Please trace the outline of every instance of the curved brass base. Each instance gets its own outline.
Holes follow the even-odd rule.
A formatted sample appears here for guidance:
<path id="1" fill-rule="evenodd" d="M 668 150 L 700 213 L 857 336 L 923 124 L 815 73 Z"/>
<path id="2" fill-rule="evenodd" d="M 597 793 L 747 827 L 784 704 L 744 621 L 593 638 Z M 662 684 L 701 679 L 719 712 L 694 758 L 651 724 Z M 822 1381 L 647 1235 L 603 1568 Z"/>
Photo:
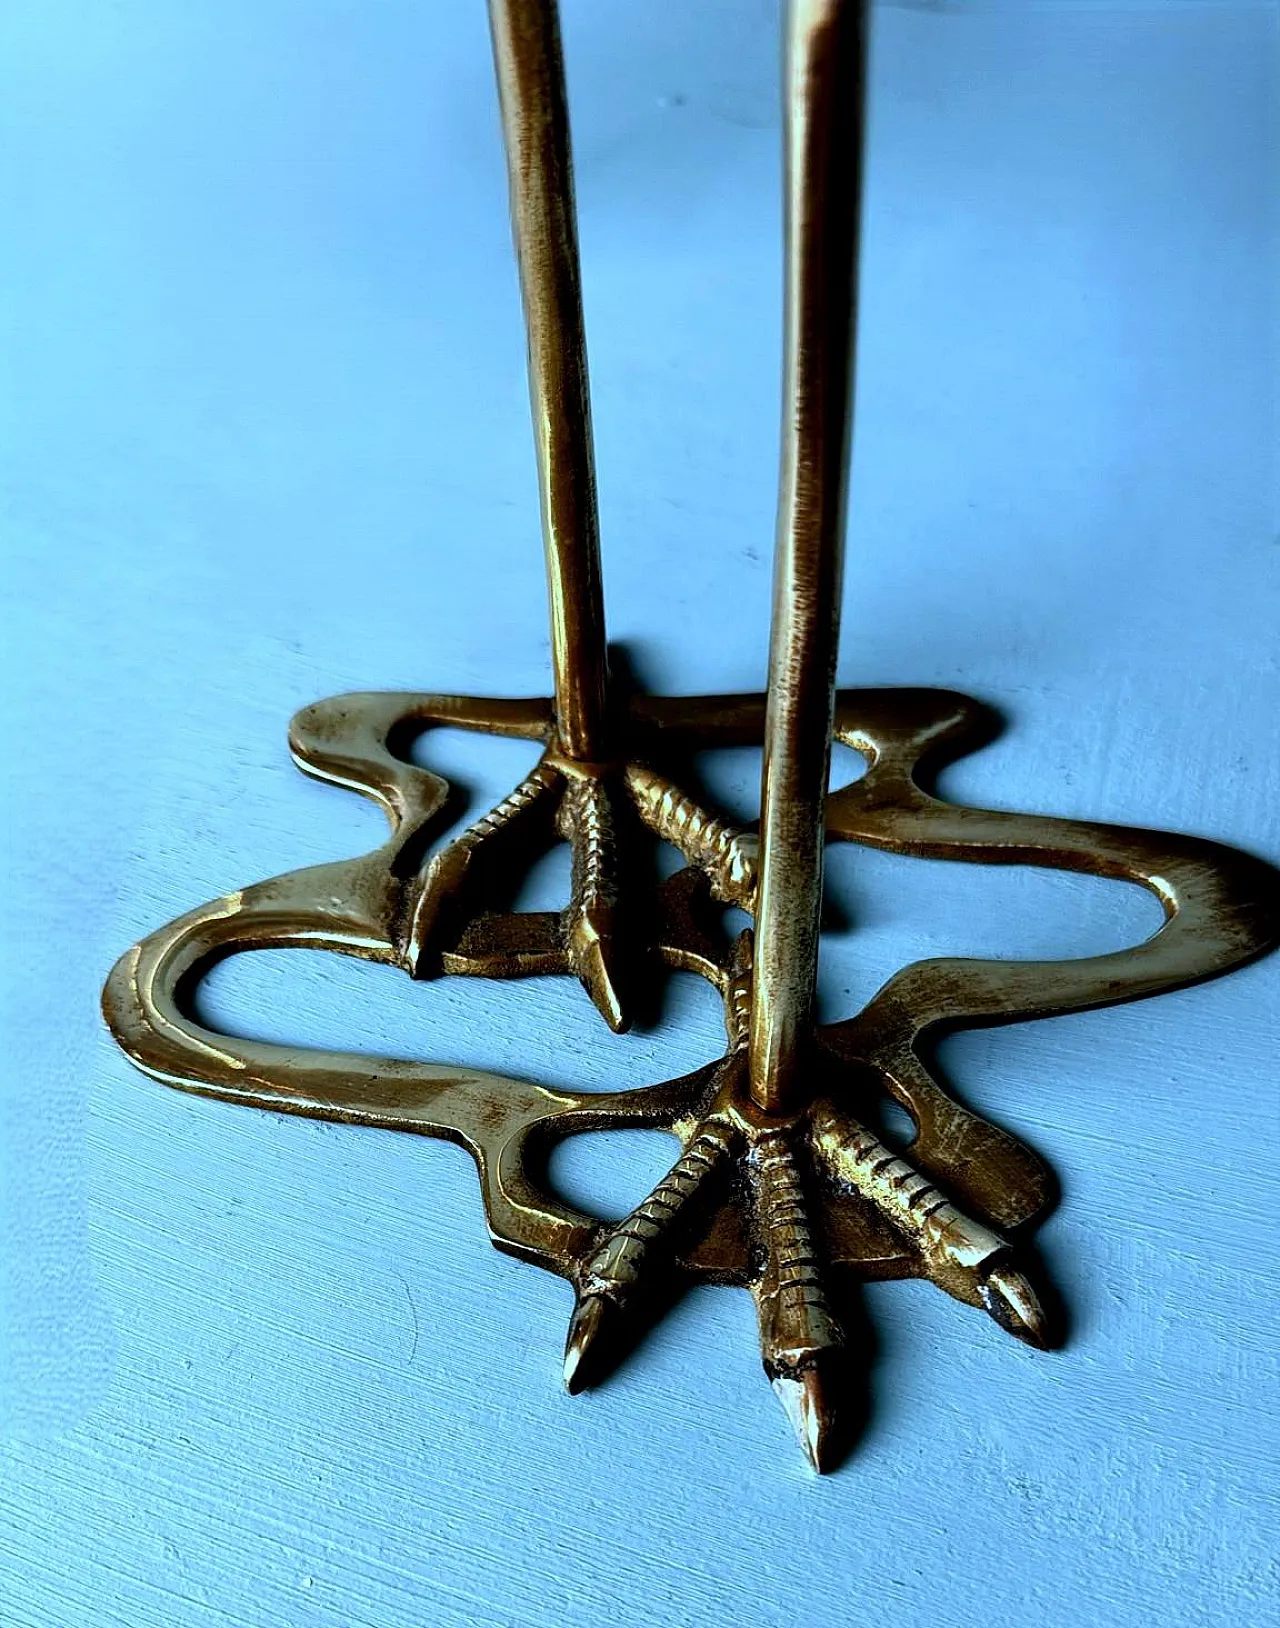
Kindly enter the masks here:
<path id="1" fill-rule="evenodd" d="M 571 1280 L 578 1291 L 564 1367 L 571 1390 L 602 1376 L 673 1284 L 696 1280 L 749 1285 L 758 1305 L 765 1368 L 815 1467 L 830 1463 L 841 1332 L 826 1290 L 829 1274 L 849 1269 L 862 1279 L 924 1276 L 1035 1345 L 1053 1333 L 1008 1240 L 1046 1207 L 1052 1183 L 1040 1160 L 1012 1136 L 957 1104 L 927 1063 L 930 1040 L 946 1028 L 1028 1019 L 1146 996 L 1222 973 L 1280 942 L 1280 873 L 1221 845 L 1185 836 L 956 806 L 931 796 L 918 777 L 990 735 L 988 710 L 951 691 L 905 690 L 840 692 L 834 736 L 867 758 L 867 774 L 828 798 L 826 835 L 914 856 L 1076 870 L 1141 884 L 1159 896 L 1167 920 L 1147 942 L 1122 952 L 1052 963 L 940 958 L 911 964 L 891 978 L 858 1015 L 814 1034 L 808 1099 L 784 1117 L 762 1114 L 745 1088 L 745 1055 L 752 1000 L 750 932 L 730 943 L 716 917 L 727 906 L 752 906 L 755 841 L 681 790 L 680 763 L 695 751 L 761 742 L 764 697 L 634 698 L 617 724 L 618 762 L 582 765 L 558 752 L 550 701 L 387 694 L 350 694 L 304 709 L 291 728 L 293 754 L 305 772 L 374 797 L 392 820 L 390 841 L 367 856 L 290 873 L 207 904 L 148 937 L 116 964 L 103 995 L 110 1030 L 138 1067 L 170 1085 L 244 1104 L 455 1140 L 475 1158 L 493 1243 Z M 664 968 L 697 971 L 723 995 L 728 1043 L 723 1059 L 682 1079 L 609 1095 L 574 1092 L 442 1064 L 297 1049 L 216 1034 L 192 1016 L 191 989 L 218 957 L 287 945 L 321 948 L 398 965 L 413 976 L 575 974 L 614 1027 L 626 1025 L 632 991 Z M 574 1133 L 625 1127 L 667 1128 L 684 1146 L 672 1170 L 622 1224 L 609 1225 L 566 1204 L 543 1179 L 549 1147 Z M 531 739 L 545 745 L 538 769 L 499 806 L 425 863 L 446 811 L 447 783 L 408 758 L 416 737 L 439 724 Z M 558 838 L 574 847 L 573 893 L 564 913 L 521 914 L 495 907 L 491 898 Z M 636 848 L 646 832 L 677 846 L 689 864 L 659 885 L 637 888 Z M 875 1129 L 885 1094 L 909 1113 L 917 1132 L 907 1151 L 887 1147 Z"/>

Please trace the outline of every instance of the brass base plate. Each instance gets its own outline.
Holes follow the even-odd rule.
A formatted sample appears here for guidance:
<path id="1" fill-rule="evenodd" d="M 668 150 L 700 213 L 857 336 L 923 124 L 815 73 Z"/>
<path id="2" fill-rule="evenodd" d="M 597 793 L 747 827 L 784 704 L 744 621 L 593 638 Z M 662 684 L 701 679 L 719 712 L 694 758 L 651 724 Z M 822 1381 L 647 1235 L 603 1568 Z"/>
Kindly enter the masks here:
<path id="1" fill-rule="evenodd" d="M 847 1269 L 863 1280 L 924 1275 L 1034 1344 L 1053 1335 L 1006 1241 L 1045 1210 L 1053 1185 L 1043 1163 L 1014 1137 L 958 1104 L 934 1073 L 929 1048 L 945 1029 L 1019 1021 L 1143 997 L 1223 973 L 1280 942 L 1280 874 L 1254 858 L 1195 837 L 952 805 L 924 789 L 931 771 L 991 737 L 992 714 L 951 691 L 849 690 L 837 695 L 835 738 L 865 756 L 867 773 L 828 798 L 826 836 L 912 856 L 1071 870 L 1141 884 L 1159 897 L 1167 919 L 1152 939 L 1124 951 L 1051 963 L 947 958 L 915 962 L 894 975 L 859 1013 L 814 1035 L 811 1098 L 783 1119 L 754 1110 L 742 1082 L 749 1000 L 749 934 L 733 944 L 718 919 L 728 903 L 751 904 L 751 839 L 679 792 L 679 767 L 695 752 L 761 743 L 763 696 L 632 697 L 616 725 L 621 761 L 577 770 L 556 751 L 551 701 L 376 693 L 347 695 L 309 706 L 292 721 L 291 750 L 304 772 L 373 797 L 391 818 L 392 836 L 372 854 L 290 873 L 207 903 L 148 937 L 119 960 L 104 990 L 104 1011 L 112 1032 L 137 1067 L 174 1087 L 272 1110 L 451 1139 L 475 1158 L 492 1241 L 500 1248 L 572 1280 L 579 1293 L 565 1371 L 572 1389 L 606 1372 L 671 1286 L 698 1280 L 751 1286 L 759 1307 L 766 1368 L 816 1465 L 829 1463 L 830 1363 L 842 1337 L 824 1291 L 828 1272 Z M 616 1028 L 625 1023 L 625 987 L 667 968 L 699 972 L 724 996 L 728 1042 L 724 1058 L 681 1079 L 611 1094 L 576 1092 L 441 1063 L 298 1049 L 215 1033 L 193 1016 L 192 990 L 214 961 L 238 952 L 296 945 L 398 965 L 414 976 L 577 974 Z M 551 1189 L 544 1172 L 552 1144 L 579 1132 L 641 1127 L 673 1131 L 685 1149 L 665 1181 L 618 1227 L 575 1209 Z M 418 736 L 440 725 L 527 739 L 545 746 L 539 772 L 428 864 L 424 856 L 447 819 L 447 782 L 409 757 Z M 518 914 L 492 905 L 492 893 L 558 838 L 575 842 L 575 896 L 564 913 Z M 677 844 L 693 862 L 653 888 L 630 887 L 636 843 L 646 830 Z M 917 1132 L 908 1150 L 889 1149 L 875 1129 L 886 1094 L 909 1113 Z"/>

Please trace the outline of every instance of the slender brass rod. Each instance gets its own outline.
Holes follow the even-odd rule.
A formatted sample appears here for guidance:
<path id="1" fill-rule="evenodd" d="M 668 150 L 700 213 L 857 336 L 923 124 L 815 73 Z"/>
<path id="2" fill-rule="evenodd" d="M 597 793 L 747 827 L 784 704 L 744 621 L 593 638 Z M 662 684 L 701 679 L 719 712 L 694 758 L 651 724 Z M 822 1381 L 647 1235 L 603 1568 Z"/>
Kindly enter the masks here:
<path id="1" fill-rule="evenodd" d="M 760 873 L 757 898 L 749 1061 L 750 1096 L 765 1111 L 781 1112 L 795 1099 L 816 984 L 822 887 L 824 821 L 840 613 L 852 383 L 856 262 L 861 188 L 866 10 L 863 0 L 789 0 L 784 78 L 786 288 L 783 434 L 762 789 Z"/>
<path id="2" fill-rule="evenodd" d="M 490 0 L 489 13 L 510 182 L 511 210 L 528 338 L 528 362 L 550 606 L 556 713 L 560 749 L 569 757 L 587 761 L 605 756 L 607 666 L 596 491 L 569 128 L 556 0 Z"/>

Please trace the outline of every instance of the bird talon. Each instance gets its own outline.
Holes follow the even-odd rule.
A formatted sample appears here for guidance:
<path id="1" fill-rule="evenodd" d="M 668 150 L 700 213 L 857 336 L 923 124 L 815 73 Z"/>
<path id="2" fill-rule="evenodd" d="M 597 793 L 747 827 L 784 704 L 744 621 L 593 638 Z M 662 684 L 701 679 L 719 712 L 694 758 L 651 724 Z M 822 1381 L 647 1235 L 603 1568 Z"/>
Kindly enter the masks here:
<path id="1" fill-rule="evenodd" d="M 984 1308 L 1004 1330 L 1036 1349 L 1048 1349 L 1052 1344 L 1052 1327 L 1039 1298 L 1025 1275 L 1008 1263 L 998 1261 L 986 1274 L 981 1287 Z"/>
<path id="2" fill-rule="evenodd" d="M 630 1024 L 618 987 L 618 956 L 613 923 L 618 902 L 617 847 L 609 788 L 602 777 L 585 775 L 568 781 L 558 819 L 558 828 L 572 848 L 572 887 L 570 903 L 563 916 L 565 947 L 570 966 L 612 1032 L 623 1032 Z"/>
<path id="3" fill-rule="evenodd" d="M 802 1177 L 789 1130 L 769 1128 L 753 1137 L 749 1164 L 758 1224 L 764 1247 L 764 1270 L 754 1286 L 765 1372 L 812 1467 L 820 1473 L 829 1467 L 837 1424 L 830 1369 L 845 1339 L 828 1303 L 818 1245 L 810 1225 Z"/>
<path id="4" fill-rule="evenodd" d="M 646 1286 L 656 1251 L 668 1259 L 688 1211 L 704 1196 L 709 1179 L 732 1152 L 733 1132 L 727 1120 L 714 1111 L 701 1123 L 674 1165 L 643 1201 L 606 1235 L 582 1266 L 578 1279 L 578 1299 L 570 1322 L 565 1353 L 565 1384 L 572 1394 L 588 1386 L 608 1365 L 600 1358 L 609 1335 L 615 1337 Z"/>
<path id="5" fill-rule="evenodd" d="M 625 768 L 624 781 L 642 821 L 656 836 L 669 843 L 706 876 L 713 895 L 718 901 L 750 911 L 754 909 L 758 862 L 758 836 L 718 819 L 666 777 L 641 764 L 631 763 Z"/>
<path id="6" fill-rule="evenodd" d="M 928 1278 L 958 1299 L 986 1310 L 998 1325 L 1026 1343 L 1043 1348 L 1052 1341 L 1049 1320 L 1027 1277 L 1011 1264 L 1012 1244 L 989 1226 L 957 1208 L 935 1184 L 857 1121 L 836 1111 L 830 1102 L 816 1104 L 813 1113 L 814 1144 L 837 1179 L 860 1194 L 916 1246 Z"/>
<path id="7" fill-rule="evenodd" d="M 413 978 L 428 976 L 438 958 L 446 926 L 459 909 L 474 874 L 477 860 L 490 848 L 495 838 L 507 834 L 541 805 L 556 786 L 559 774 L 545 755 L 535 768 L 510 794 L 434 855 L 411 895 L 405 939 L 405 960 Z"/>

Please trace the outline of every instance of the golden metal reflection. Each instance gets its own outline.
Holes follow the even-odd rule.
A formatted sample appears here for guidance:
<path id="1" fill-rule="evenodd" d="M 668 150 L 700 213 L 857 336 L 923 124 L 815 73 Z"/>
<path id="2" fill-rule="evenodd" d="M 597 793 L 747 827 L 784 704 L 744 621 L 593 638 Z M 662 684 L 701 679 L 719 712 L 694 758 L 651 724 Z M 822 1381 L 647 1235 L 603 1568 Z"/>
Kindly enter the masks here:
<path id="1" fill-rule="evenodd" d="M 131 1060 L 157 1080 L 236 1103 L 454 1140 L 474 1157 L 493 1243 L 570 1280 L 577 1294 L 564 1357 L 564 1382 L 575 1392 L 605 1376 L 679 1286 L 701 1281 L 749 1286 L 757 1304 L 764 1368 L 811 1464 L 828 1469 L 848 1435 L 844 1387 L 850 1360 L 833 1291 L 841 1281 L 923 1276 L 1033 1346 L 1054 1338 L 1016 1242 L 1050 1200 L 1052 1178 L 1029 1148 L 956 1102 L 934 1075 L 929 1048 L 947 1028 L 1025 1020 L 1149 995 L 1222 973 L 1280 943 L 1280 874 L 1244 854 L 1192 837 L 952 805 L 930 794 L 928 775 L 991 735 L 991 716 L 977 703 L 946 690 L 834 690 L 849 407 L 864 21 L 860 0 L 790 0 L 788 19 L 787 385 L 769 694 L 674 698 L 634 694 L 608 679 L 566 111 L 556 13 L 552 0 L 490 0 L 526 315 L 553 630 L 555 693 L 552 701 L 361 693 L 317 703 L 293 719 L 290 746 L 304 772 L 378 801 L 391 820 L 391 838 L 371 854 L 284 875 L 205 905 L 143 940 L 116 964 L 103 994 L 107 1022 Z M 720 1059 L 680 1079 L 617 1093 L 587 1094 L 444 1064 L 305 1050 L 215 1033 L 195 1017 L 191 991 L 215 960 L 244 951 L 302 945 L 396 965 L 414 977 L 576 975 L 611 1028 L 625 1028 L 643 992 L 664 969 L 697 972 L 723 997 L 727 1045 Z M 1160 898 L 1166 922 L 1148 942 L 1121 952 L 1053 963 L 937 958 L 904 967 L 853 1018 L 820 1028 L 812 1020 L 825 840 L 938 859 L 1045 866 L 1140 884 Z M 545 1178 L 550 1148 L 580 1132 L 641 1127 L 672 1131 L 683 1149 L 668 1174 L 621 1223 L 608 1224 L 565 1203 Z M 447 782 L 410 757 L 417 738 L 441 725 L 527 739 L 543 746 L 538 766 L 510 795 L 427 861 L 447 818 Z M 693 753 L 763 745 L 761 833 L 740 828 L 688 792 Z M 563 913 L 518 913 L 502 907 L 516 880 L 558 839 L 572 847 L 572 892 Z M 831 738 L 866 758 L 864 777 L 827 796 Z M 881 1123 L 886 1099 L 906 1110 L 916 1131 L 908 1149 L 887 1145 Z M 674 845 L 687 865 L 659 885 L 644 861 L 655 841 Z M 754 926 L 731 941 L 722 918 L 734 906 L 752 913 Z"/>

